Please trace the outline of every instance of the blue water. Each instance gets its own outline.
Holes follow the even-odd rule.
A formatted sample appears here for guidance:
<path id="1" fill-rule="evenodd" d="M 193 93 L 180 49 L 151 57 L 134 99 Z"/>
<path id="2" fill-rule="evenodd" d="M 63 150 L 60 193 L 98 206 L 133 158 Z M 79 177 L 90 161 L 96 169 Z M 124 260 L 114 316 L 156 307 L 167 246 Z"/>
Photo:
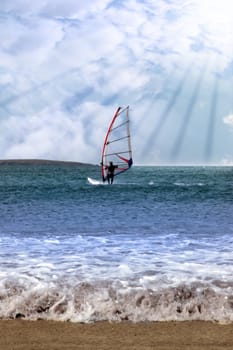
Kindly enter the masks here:
<path id="1" fill-rule="evenodd" d="M 88 322 L 102 320 L 122 321 L 186 320 L 199 319 L 204 320 L 233 321 L 232 306 L 233 302 L 233 167 L 134 167 L 127 172 L 116 178 L 113 185 L 91 185 L 86 178 L 101 179 L 99 166 L 63 165 L 0 165 L 0 299 L 0 317 L 5 318 L 50 319 Z"/>

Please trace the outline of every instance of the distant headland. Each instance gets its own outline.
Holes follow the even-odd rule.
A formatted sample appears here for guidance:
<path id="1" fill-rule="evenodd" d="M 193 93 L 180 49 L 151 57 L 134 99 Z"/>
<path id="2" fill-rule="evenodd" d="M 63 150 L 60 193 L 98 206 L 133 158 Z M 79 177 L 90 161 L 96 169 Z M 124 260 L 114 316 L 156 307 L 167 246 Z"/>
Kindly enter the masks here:
<path id="1" fill-rule="evenodd" d="M 44 159 L 3 159 L 1 160 L 0 161 L 0 165 L 54 165 L 61 166 L 59 165 L 78 166 L 97 166 L 94 164 L 86 163 L 71 161 L 50 160 Z"/>

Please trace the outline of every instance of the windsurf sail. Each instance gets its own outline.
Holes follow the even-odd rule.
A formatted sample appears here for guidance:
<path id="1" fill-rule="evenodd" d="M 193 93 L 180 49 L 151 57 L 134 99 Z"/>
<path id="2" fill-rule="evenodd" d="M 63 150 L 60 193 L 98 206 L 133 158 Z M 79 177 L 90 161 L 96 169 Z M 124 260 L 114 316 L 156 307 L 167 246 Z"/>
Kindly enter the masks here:
<path id="1" fill-rule="evenodd" d="M 101 166 L 102 176 L 103 181 L 105 181 L 107 177 L 108 167 L 111 161 L 115 167 L 116 165 L 114 176 L 116 176 L 126 171 L 133 165 L 131 145 L 130 132 L 129 106 L 122 108 L 123 107 L 118 107 L 114 115 L 107 132 L 104 142 L 102 152 Z"/>

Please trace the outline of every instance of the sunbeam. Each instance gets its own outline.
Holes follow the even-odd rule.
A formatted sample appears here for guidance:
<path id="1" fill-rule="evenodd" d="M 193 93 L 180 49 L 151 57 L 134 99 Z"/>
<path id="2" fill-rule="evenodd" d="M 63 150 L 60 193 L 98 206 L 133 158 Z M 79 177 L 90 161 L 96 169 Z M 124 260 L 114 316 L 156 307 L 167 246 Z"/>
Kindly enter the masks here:
<path id="1" fill-rule="evenodd" d="M 150 135 L 144 146 L 142 150 L 142 154 L 146 152 L 150 146 L 150 148 L 152 148 L 156 141 L 162 128 L 170 115 L 170 113 L 177 100 L 180 95 L 185 82 L 189 74 L 190 70 L 192 66 L 192 62 L 191 64 L 189 64 L 182 77 L 170 100 L 164 110 L 158 118 L 158 121 L 155 127 L 150 133 Z"/>
<path id="2" fill-rule="evenodd" d="M 172 148 L 171 155 L 171 159 L 174 160 L 176 159 L 178 155 L 184 139 L 186 135 L 186 131 L 190 122 L 192 114 L 200 89 L 202 82 L 204 78 L 204 75 L 206 71 L 207 64 L 205 64 L 200 70 L 199 75 L 196 82 L 196 85 L 194 86 L 193 93 L 188 104 L 187 110 L 186 111 L 183 117 L 183 120 L 175 141 L 174 145 Z"/>
<path id="3" fill-rule="evenodd" d="M 213 145 L 215 129 L 216 120 L 216 116 L 218 100 L 218 96 L 219 78 L 217 72 L 215 75 L 215 80 L 213 85 L 213 89 L 211 101 L 211 105 L 209 118 L 209 122 L 207 128 L 206 146 L 205 151 L 205 159 L 207 162 L 211 160 L 212 155 L 213 151 Z"/>

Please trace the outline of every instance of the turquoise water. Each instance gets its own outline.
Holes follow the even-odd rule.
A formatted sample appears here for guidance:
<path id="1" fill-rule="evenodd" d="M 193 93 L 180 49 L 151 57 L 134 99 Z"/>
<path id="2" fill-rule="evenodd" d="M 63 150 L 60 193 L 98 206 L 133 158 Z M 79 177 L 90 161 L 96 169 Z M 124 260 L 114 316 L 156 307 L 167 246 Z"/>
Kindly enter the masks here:
<path id="1" fill-rule="evenodd" d="M 232 321 L 233 279 L 233 169 L 229 167 L 134 167 L 127 172 L 116 178 L 113 185 L 91 185 L 86 178 L 101 179 L 99 166 L 51 165 L 1 165 L 0 170 L 0 267 L 0 318 L 24 317 L 30 319 L 40 318 L 77 321 L 120 320 L 144 321 L 151 320 L 180 320 L 195 319 Z"/>

